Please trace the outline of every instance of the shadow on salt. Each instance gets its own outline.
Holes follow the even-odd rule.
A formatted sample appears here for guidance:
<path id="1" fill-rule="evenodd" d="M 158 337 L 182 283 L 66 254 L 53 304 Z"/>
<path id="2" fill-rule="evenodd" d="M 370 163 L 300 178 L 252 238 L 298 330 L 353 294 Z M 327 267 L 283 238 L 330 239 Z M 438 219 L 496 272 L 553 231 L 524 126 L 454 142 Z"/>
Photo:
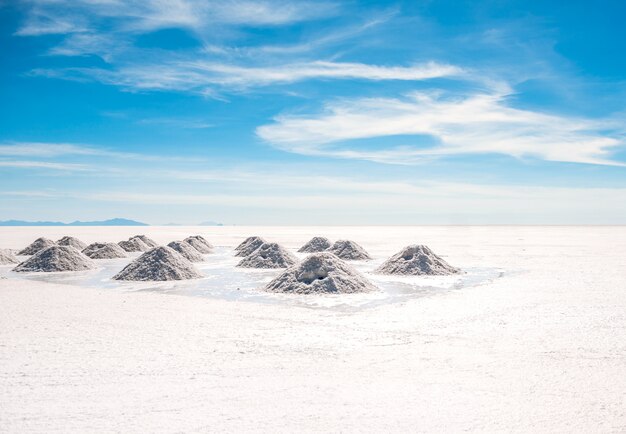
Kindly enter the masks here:
<path id="1" fill-rule="evenodd" d="M 487 284 L 503 275 L 503 270 L 492 268 L 475 268 L 465 269 L 465 274 L 450 276 L 390 276 L 376 274 L 372 272 L 382 263 L 382 259 L 367 261 L 353 261 L 349 263 L 367 277 L 380 291 L 361 294 L 324 294 L 320 295 L 272 294 L 260 290 L 283 270 L 265 270 L 236 268 L 241 258 L 233 257 L 231 248 L 217 247 L 214 254 L 205 256 L 205 262 L 193 264 L 207 277 L 200 279 L 181 281 L 155 282 L 123 282 L 110 279 L 135 257 L 124 259 L 98 260 L 97 264 L 101 267 L 96 270 L 72 273 L 15 273 L 10 271 L 11 267 L 1 267 L 0 274 L 10 278 L 28 279 L 47 282 L 97 288 L 125 292 L 146 291 L 180 295 L 262 303 L 275 303 L 322 309 L 350 312 L 423 297 L 440 296 L 448 292 Z"/>

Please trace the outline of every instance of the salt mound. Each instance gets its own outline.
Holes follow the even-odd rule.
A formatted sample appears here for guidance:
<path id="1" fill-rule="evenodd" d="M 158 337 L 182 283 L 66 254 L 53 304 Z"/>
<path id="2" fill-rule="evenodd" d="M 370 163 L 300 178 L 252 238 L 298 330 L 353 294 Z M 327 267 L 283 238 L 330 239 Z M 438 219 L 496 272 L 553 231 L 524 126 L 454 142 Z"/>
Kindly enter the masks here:
<path id="1" fill-rule="evenodd" d="M 55 246 L 57 245 L 43 249 L 27 260 L 19 264 L 13 271 L 20 272 L 50 272 L 73 271 L 80 271 L 94 269 L 96 266 L 93 261 L 71 246 Z"/>
<path id="2" fill-rule="evenodd" d="M 324 252 L 312 254 L 300 263 L 289 268 L 267 285 L 264 290 L 271 292 L 305 294 L 328 293 L 342 294 L 368 292 L 378 290 L 375 286 L 353 268 L 331 253 Z"/>
<path id="3" fill-rule="evenodd" d="M 256 237 L 249 237 L 235 249 L 239 252 L 235 256 L 241 257 L 243 256 L 247 256 L 254 252 L 258 248 L 267 242 L 262 238 L 254 236 Z"/>
<path id="4" fill-rule="evenodd" d="M 86 244 L 80 240 L 74 237 L 68 236 L 64 236 L 56 242 L 57 245 L 64 246 L 70 246 L 75 248 L 80 251 L 81 251 L 87 247 L 87 244 Z"/>
<path id="5" fill-rule="evenodd" d="M 201 253 L 207 254 L 212 253 L 213 247 L 205 238 L 199 235 L 194 235 L 196 236 L 191 236 L 184 239 L 183 241 L 191 246 L 196 250 Z"/>
<path id="6" fill-rule="evenodd" d="M 41 237 L 36 240 L 27 247 L 19 252 L 18 251 L 18 255 L 33 255 L 42 250 L 49 247 L 57 245 L 53 241 L 44 237 Z"/>
<path id="7" fill-rule="evenodd" d="M 6 265 L 17 264 L 20 262 L 16 257 L 11 250 L 0 249 L 0 265 Z"/>
<path id="8" fill-rule="evenodd" d="M 122 247 L 117 244 L 113 243 L 93 243 L 85 248 L 82 252 L 84 254 L 92 259 L 104 259 L 125 258 L 127 257 L 126 253 Z"/>
<path id="9" fill-rule="evenodd" d="M 190 244 L 184 241 L 173 241 L 168 244 L 168 248 L 169 247 L 173 249 L 179 253 L 188 260 L 192 262 L 203 262 L 204 260 L 203 256 Z"/>
<path id="10" fill-rule="evenodd" d="M 129 264 L 116 275 L 112 278 L 115 280 L 151 281 L 164 281 L 193 279 L 202 277 L 201 273 L 196 269 L 192 263 L 170 247 L 162 246 L 151 249 Z"/>
<path id="11" fill-rule="evenodd" d="M 328 251 L 334 254 L 338 257 L 345 260 L 360 260 L 371 259 L 370 255 L 364 250 L 361 246 L 354 242 L 349 240 L 337 240 Z"/>
<path id="12" fill-rule="evenodd" d="M 145 235 L 136 235 L 131 238 L 132 239 L 139 239 L 151 248 L 157 247 L 160 245 Z"/>
<path id="13" fill-rule="evenodd" d="M 298 251 L 304 253 L 310 253 L 321 252 L 326 250 L 331 247 L 331 242 L 327 238 L 323 237 L 313 237 L 310 241 L 303 245 Z"/>
<path id="14" fill-rule="evenodd" d="M 291 253 L 277 243 L 264 243 L 241 261 L 237 266 L 247 268 L 286 268 L 295 264 L 297 260 Z"/>
<path id="15" fill-rule="evenodd" d="M 152 248 L 147 244 L 140 238 L 136 237 L 132 237 L 125 241 L 120 241 L 118 244 L 121 248 L 127 252 L 146 252 Z"/>
<path id="16" fill-rule="evenodd" d="M 446 275 L 457 274 L 462 271 L 453 267 L 433 252 L 426 246 L 421 245 L 411 245 L 406 247 L 401 251 L 390 258 L 379 267 L 376 272 L 384 274 L 413 275 Z"/>
<path id="17" fill-rule="evenodd" d="M 261 239 L 261 238 L 256 236 L 252 236 L 247 238 L 234 249 L 235 251 L 239 251 L 255 240 Z"/>

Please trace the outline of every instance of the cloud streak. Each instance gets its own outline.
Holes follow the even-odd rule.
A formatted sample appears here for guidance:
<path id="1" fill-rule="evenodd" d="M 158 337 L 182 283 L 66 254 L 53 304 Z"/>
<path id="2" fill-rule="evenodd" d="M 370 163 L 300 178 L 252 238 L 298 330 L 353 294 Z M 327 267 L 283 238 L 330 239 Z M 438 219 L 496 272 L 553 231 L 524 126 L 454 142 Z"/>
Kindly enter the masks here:
<path id="1" fill-rule="evenodd" d="M 435 93 L 415 92 L 403 98 L 360 98 L 327 104 L 323 112 L 315 115 L 303 116 L 284 115 L 276 118 L 274 123 L 257 128 L 257 135 L 277 148 L 298 154 L 360 159 L 397 164 L 412 164 L 428 158 L 462 154 L 503 154 L 518 158 L 529 157 L 552 161 L 609 165 L 623 165 L 610 159 L 612 152 L 624 143 L 615 129 L 616 125 L 608 121 L 562 116 L 515 108 L 507 104 L 508 94 L 503 92 L 479 93 L 452 96 Z M 350 144 L 350 140 L 391 137 L 400 135 L 427 135 L 435 141 L 435 145 L 423 146 L 412 145 L 409 138 L 405 146 L 390 146 L 368 151 Z"/>
<path id="2" fill-rule="evenodd" d="M 104 148 L 80 144 L 39 142 L 0 142 L 0 156 L 40 158 L 52 158 L 68 156 L 99 157 L 103 157 L 121 159 L 130 159 L 150 161 L 203 161 L 203 158 L 195 157 L 163 156 L 126 152 L 114 151 Z M 192 124 L 187 127 L 204 128 L 209 127 L 207 125 Z"/>
<path id="3" fill-rule="evenodd" d="M 169 90 L 205 93 L 213 88 L 243 90 L 254 87 L 288 84 L 308 80 L 345 80 L 350 79 L 378 81 L 388 80 L 417 81 L 437 78 L 459 76 L 465 72 L 457 66 L 432 62 L 410 66 L 384 66 L 359 63 L 317 61 L 276 66 L 263 66 L 259 67 L 234 65 L 215 62 L 192 61 L 173 63 L 123 67 L 116 70 L 107 70 L 99 68 L 36 69 L 32 71 L 32 75 L 79 80 L 94 80 L 111 85 L 119 86 L 128 90 Z"/>
<path id="4" fill-rule="evenodd" d="M 39 161 L 0 161 L 0 168 L 4 167 L 8 168 L 25 169 L 45 169 L 70 172 L 77 171 L 83 172 L 92 170 L 89 166 L 80 164 L 47 162 Z"/>
<path id="5" fill-rule="evenodd" d="M 193 0 L 75 0 L 69 4 L 59 0 L 29 0 L 24 2 L 28 9 L 28 17 L 16 34 L 22 36 L 36 36 L 48 34 L 60 34 L 90 32 L 112 20 L 116 20 L 114 30 L 130 32 L 144 32 L 173 27 L 184 28 L 199 32 L 209 30 L 217 25 L 250 26 L 276 26 L 323 18 L 337 14 L 340 8 L 337 3 L 329 1 L 314 2 L 310 1 L 262 0 L 229 0 L 215 1 Z"/>

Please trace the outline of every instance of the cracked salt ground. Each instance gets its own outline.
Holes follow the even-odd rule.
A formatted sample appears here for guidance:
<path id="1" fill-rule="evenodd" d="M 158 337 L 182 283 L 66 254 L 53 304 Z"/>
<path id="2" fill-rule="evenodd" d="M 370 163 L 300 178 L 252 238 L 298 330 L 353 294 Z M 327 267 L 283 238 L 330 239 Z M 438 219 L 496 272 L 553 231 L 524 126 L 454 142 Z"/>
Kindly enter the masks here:
<path id="1" fill-rule="evenodd" d="M 232 247 L 217 246 L 212 255 L 205 256 L 205 262 L 193 263 L 205 277 L 193 280 L 168 282 L 121 282 L 110 279 L 141 253 L 129 253 L 129 258 L 97 260 L 98 269 L 90 271 L 66 273 L 19 273 L 11 272 L 11 266 L 0 267 L 0 274 L 11 278 L 28 279 L 46 282 L 92 287 L 115 291 L 150 291 L 171 294 L 263 303 L 275 303 L 344 311 L 351 311 L 370 308 L 386 304 L 397 303 L 416 298 L 438 296 L 450 291 L 466 289 L 489 283 L 501 276 L 504 271 L 494 268 L 465 268 L 465 274 L 449 276 L 394 276 L 375 274 L 374 270 L 387 259 L 385 255 L 375 255 L 376 259 L 368 261 L 350 261 L 350 265 L 355 268 L 380 290 L 364 294 L 318 295 L 273 294 L 259 290 L 285 269 L 248 269 L 235 267 L 241 258 L 233 256 Z M 292 253 L 301 261 L 307 254 L 296 253 L 291 249 Z"/>

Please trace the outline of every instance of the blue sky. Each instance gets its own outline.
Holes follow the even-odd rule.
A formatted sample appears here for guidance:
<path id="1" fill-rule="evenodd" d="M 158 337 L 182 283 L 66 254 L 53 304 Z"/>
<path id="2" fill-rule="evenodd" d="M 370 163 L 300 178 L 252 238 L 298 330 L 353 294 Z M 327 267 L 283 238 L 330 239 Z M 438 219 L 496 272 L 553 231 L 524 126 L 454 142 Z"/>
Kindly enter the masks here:
<path id="1" fill-rule="evenodd" d="M 0 182 L 0 219 L 93 220 L 120 216 L 156 224 L 172 222 L 188 224 L 209 220 L 238 224 L 626 224 L 626 31 L 624 2 L 468 1 L 309 1 L 75 0 L 0 1 Z"/>

